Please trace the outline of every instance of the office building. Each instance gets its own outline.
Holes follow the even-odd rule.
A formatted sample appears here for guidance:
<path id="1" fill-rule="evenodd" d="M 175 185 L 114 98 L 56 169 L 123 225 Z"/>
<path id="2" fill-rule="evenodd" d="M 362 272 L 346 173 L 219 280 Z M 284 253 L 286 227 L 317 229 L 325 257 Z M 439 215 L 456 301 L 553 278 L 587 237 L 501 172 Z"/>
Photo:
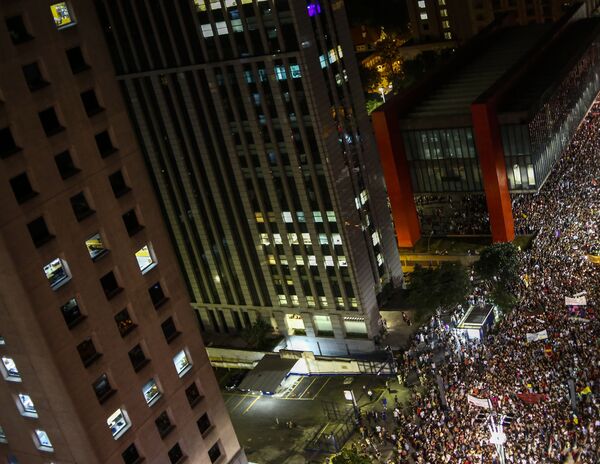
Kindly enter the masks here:
<path id="1" fill-rule="evenodd" d="M 144 3 L 125 0 L 116 9 L 114 2 L 99 0 L 96 4 L 119 79 L 150 167 L 181 260 L 192 298 L 205 330 L 226 333 L 240 332 L 261 317 L 285 336 L 288 348 L 338 354 L 373 350 L 373 340 L 380 332 L 379 300 L 387 289 L 401 284 L 402 276 L 380 165 L 366 112 L 343 1 L 231 0 Z"/>
<path id="2" fill-rule="evenodd" d="M 66 2 L 27 0 L 2 1 L 0 8 L 0 210 L 0 461 L 12 464 L 131 464 L 136 463 L 173 464 L 186 461 L 201 464 L 247 462 L 236 438 L 205 351 L 172 245 L 121 95 L 92 2 L 81 0 Z"/>
<path id="3" fill-rule="evenodd" d="M 600 23 L 598 18 L 586 18 L 585 6 L 573 5 L 558 22 L 523 26 L 504 26 L 500 24 L 481 33 L 457 52 L 450 62 L 373 113 L 373 121 L 389 192 L 399 245 L 412 247 L 421 235 L 491 235 L 494 241 L 508 241 L 514 238 L 511 194 L 534 194 L 540 189 L 600 89 L 600 76 L 598 68 Z"/>
<path id="4" fill-rule="evenodd" d="M 509 16 L 516 25 L 524 25 L 557 21 L 572 4 L 584 3 L 585 15 L 590 16 L 600 4 L 600 0 L 571 1 L 561 0 L 407 0 L 412 35 L 417 42 L 446 41 L 456 41 L 462 44 L 474 36 L 500 16 Z"/>

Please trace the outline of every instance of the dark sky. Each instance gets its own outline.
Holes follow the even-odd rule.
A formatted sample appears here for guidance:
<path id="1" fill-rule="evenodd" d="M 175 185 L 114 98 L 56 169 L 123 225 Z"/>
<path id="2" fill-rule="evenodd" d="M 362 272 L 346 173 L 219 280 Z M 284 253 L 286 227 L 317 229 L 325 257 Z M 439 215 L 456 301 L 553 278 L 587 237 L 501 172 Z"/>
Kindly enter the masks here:
<path id="1" fill-rule="evenodd" d="M 346 7 L 351 25 L 359 25 L 364 24 L 374 26 L 385 26 L 392 29 L 399 29 L 406 30 L 406 26 L 408 22 L 408 15 L 406 7 L 406 0 L 345 0 Z"/>

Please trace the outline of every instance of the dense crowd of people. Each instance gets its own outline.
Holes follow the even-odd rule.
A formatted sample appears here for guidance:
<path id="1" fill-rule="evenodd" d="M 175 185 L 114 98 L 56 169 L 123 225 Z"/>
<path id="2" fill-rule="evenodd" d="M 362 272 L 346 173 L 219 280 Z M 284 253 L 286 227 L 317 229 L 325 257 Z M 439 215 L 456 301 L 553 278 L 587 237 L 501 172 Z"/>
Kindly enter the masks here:
<path id="1" fill-rule="evenodd" d="M 459 235 L 490 235 L 490 226 L 484 194 L 436 195 L 415 195 L 415 203 L 423 236 L 432 235 L 436 236 Z"/>
<path id="2" fill-rule="evenodd" d="M 400 366 L 401 373 L 416 372 L 423 387 L 412 390 L 409 404 L 394 404 L 385 415 L 371 411 L 363 417 L 359 449 L 374 462 L 399 463 L 448 463 L 471 464 L 500 462 L 494 445 L 490 444 L 490 416 L 499 422 L 506 416 L 512 419 L 505 427 L 505 459 L 512 464 L 557 463 L 595 464 L 600 462 L 600 319 L 598 313 L 600 298 L 600 265 L 591 263 L 586 255 L 595 253 L 600 244 L 600 103 L 595 103 L 539 193 L 515 197 L 513 204 L 517 228 L 536 234 L 531 248 L 522 254 L 522 281 L 515 290 L 519 303 L 494 328 L 483 342 L 468 341 L 450 330 L 456 317 L 446 324 L 435 316 L 415 339 Z M 565 304 L 565 296 L 583 295 L 586 301 L 574 315 Z M 536 334 L 545 330 L 546 337 L 527 342 L 526 334 Z M 479 405 L 470 404 L 467 394 L 480 400 Z"/>

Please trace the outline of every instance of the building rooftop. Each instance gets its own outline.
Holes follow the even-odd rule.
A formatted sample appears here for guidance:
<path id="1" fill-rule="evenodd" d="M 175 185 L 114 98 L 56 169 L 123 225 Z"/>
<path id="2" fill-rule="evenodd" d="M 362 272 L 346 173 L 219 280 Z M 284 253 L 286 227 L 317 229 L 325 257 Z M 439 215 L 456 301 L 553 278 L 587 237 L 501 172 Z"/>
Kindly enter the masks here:
<path id="1" fill-rule="evenodd" d="M 535 24 L 529 26 L 505 28 L 498 31 L 488 39 L 485 49 L 473 56 L 471 60 L 438 85 L 433 92 L 414 107 L 406 117 L 411 118 L 421 118 L 470 114 L 470 105 L 476 98 L 490 87 L 526 54 L 552 26 L 545 24 Z"/>
<path id="2" fill-rule="evenodd" d="M 544 94 L 553 90 L 564 78 L 576 61 L 600 32 L 600 18 L 586 18 L 569 24 L 557 40 L 553 41 L 537 62 L 514 83 L 499 106 L 500 112 L 509 112 L 526 111 L 543 99 Z"/>

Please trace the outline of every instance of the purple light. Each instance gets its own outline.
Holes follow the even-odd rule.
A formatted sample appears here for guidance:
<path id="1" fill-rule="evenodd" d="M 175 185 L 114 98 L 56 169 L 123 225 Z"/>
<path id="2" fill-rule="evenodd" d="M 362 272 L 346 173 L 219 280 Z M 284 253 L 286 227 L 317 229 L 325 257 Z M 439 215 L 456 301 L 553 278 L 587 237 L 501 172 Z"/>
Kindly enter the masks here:
<path id="1" fill-rule="evenodd" d="M 316 15 L 321 13 L 321 7 L 318 1 L 311 3 L 307 5 L 308 15 L 311 17 L 316 16 Z"/>

